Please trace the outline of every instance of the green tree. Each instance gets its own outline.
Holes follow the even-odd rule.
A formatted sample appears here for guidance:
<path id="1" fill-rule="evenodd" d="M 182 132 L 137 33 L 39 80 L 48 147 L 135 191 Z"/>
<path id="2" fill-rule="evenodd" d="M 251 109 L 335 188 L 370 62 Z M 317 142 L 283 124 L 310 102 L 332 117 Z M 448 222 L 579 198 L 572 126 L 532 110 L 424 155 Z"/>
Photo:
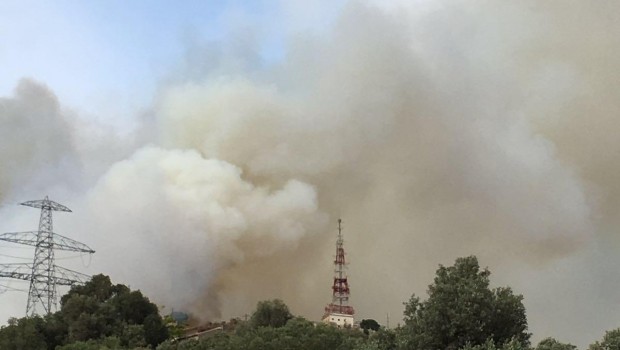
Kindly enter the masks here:
<path id="1" fill-rule="evenodd" d="M 49 315 L 44 318 L 45 324 L 43 331 L 45 338 L 46 343 L 49 350 L 55 350 L 57 346 L 65 344 L 67 338 L 68 332 L 68 328 L 67 324 L 63 318 L 61 317 L 60 313 L 54 313 Z"/>
<path id="2" fill-rule="evenodd" d="M 147 345 L 145 339 L 145 334 L 143 326 L 135 324 L 130 324 L 123 328 L 122 333 L 120 337 L 120 343 L 123 347 L 127 348 L 132 349 L 139 347 L 143 347 Z"/>
<path id="3" fill-rule="evenodd" d="M 620 328 L 612 330 L 606 332 L 601 342 L 596 342 L 589 346 L 589 350 L 620 350 Z"/>
<path id="4" fill-rule="evenodd" d="M 168 338 L 168 331 L 155 305 L 139 291 L 132 291 L 127 287 L 121 284 L 113 285 L 108 276 L 97 275 L 84 285 L 73 287 L 66 295 L 62 297 L 60 313 L 68 327 L 68 342 L 84 341 L 112 336 L 119 337 L 122 346 L 136 347 L 148 344 L 154 347 Z"/>
<path id="5" fill-rule="evenodd" d="M 120 293 L 110 300 L 110 303 L 115 306 L 116 311 L 120 314 L 121 319 L 130 324 L 143 324 L 145 319 L 150 315 L 158 315 L 158 307 L 154 304 L 139 291 L 128 292 Z"/>
<path id="6" fill-rule="evenodd" d="M 156 306 L 139 291 L 133 291 L 121 284 L 113 285 L 108 276 L 97 275 L 84 285 L 72 287 L 70 291 L 61 298 L 61 310 L 45 317 L 30 317 L 9 320 L 9 324 L 0 328 L 0 349 L 15 350 L 25 349 L 34 350 L 81 349 L 106 349 L 136 348 L 142 346 L 154 347 L 168 338 L 168 329 L 159 314 Z"/>
<path id="7" fill-rule="evenodd" d="M 113 297 L 113 296 L 122 292 L 126 292 L 130 289 L 122 284 L 114 285 L 112 284 L 109 276 L 100 274 L 92 276 L 91 280 L 83 285 L 76 285 L 71 288 L 69 292 L 61 297 L 61 307 L 65 304 L 68 299 L 75 295 L 79 295 L 88 296 L 99 302 L 104 302 Z"/>
<path id="8" fill-rule="evenodd" d="M 21 350 L 25 349 L 34 350 L 44 350 L 48 349 L 45 339 L 44 330 L 44 320 L 40 317 L 36 316 L 34 317 L 26 317 L 19 319 L 13 318 L 9 319 L 7 326 L 2 326 L 0 329 L 0 349 L 7 350 Z"/>
<path id="9" fill-rule="evenodd" d="M 62 346 L 57 347 L 56 350 L 116 350 L 123 349 L 121 346 L 121 342 L 118 338 L 114 337 L 109 337 L 96 340 L 80 341 L 75 342 Z"/>
<path id="10" fill-rule="evenodd" d="M 163 322 L 165 326 L 167 329 L 167 331 L 169 338 L 173 339 L 182 336 L 184 332 L 184 326 L 181 324 L 177 323 L 174 318 L 170 315 L 168 315 L 163 318 Z"/>
<path id="11" fill-rule="evenodd" d="M 488 339 L 487 341 L 482 344 L 476 345 L 474 346 L 469 343 L 464 346 L 461 350 L 529 350 L 529 347 L 515 338 L 514 338 L 498 346 L 492 339 Z"/>
<path id="12" fill-rule="evenodd" d="M 222 333 L 196 341 L 188 340 L 175 344 L 169 341 L 163 342 L 157 350 L 268 350 L 291 349 L 334 350 L 374 349 L 381 350 L 388 349 L 379 346 L 379 339 L 370 340 L 357 330 L 347 329 L 340 329 L 331 325 L 321 323 L 316 325 L 300 317 L 296 317 L 289 320 L 284 326 L 278 327 L 265 326 L 261 327 L 238 327 L 234 333 Z"/>
<path id="13" fill-rule="evenodd" d="M 154 347 L 161 343 L 167 339 L 169 335 L 169 329 L 158 313 L 154 313 L 145 317 L 143 325 L 144 331 L 144 338 L 147 344 Z"/>
<path id="14" fill-rule="evenodd" d="M 363 329 L 364 333 L 367 334 L 369 333 L 369 330 L 377 331 L 381 328 L 379 324 L 376 320 L 372 319 L 363 319 L 360 323 L 360 328 Z"/>
<path id="15" fill-rule="evenodd" d="M 489 288 L 489 278 L 490 272 L 486 269 L 481 269 L 475 256 L 458 258 L 453 266 L 445 267 L 440 265 L 433 283 L 428 288 L 428 299 L 422 303 L 414 294 L 405 305 L 404 317 L 405 323 L 402 332 L 404 349 L 442 349 L 453 350 L 461 348 L 468 344 L 472 346 L 486 344 L 487 340 L 500 345 L 513 340 L 528 347 L 530 335 L 527 331 L 527 321 L 521 295 L 513 295 L 511 288 L 498 288 L 493 290 Z"/>
<path id="16" fill-rule="evenodd" d="M 380 328 L 379 330 L 370 335 L 370 339 L 374 341 L 380 350 L 393 350 L 397 349 L 397 334 L 395 330 L 388 329 L 384 328 Z"/>
<path id="17" fill-rule="evenodd" d="M 540 341 L 536 347 L 535 350 L 576 350 L 577 348 L 575 345 L 562 343 L 558 342 L 556 339 L 549 337 Z"/>
<path id="18" fill-rule="evenodd" d="M 262 301 L 258 302 L 257 307 L 250 320 L 251 325 L 256 328 L 259 327 L 283 327 L 293 316 L 290 312 L 287 305 L 281 300 L 275 299 L 268 301 Z"/>

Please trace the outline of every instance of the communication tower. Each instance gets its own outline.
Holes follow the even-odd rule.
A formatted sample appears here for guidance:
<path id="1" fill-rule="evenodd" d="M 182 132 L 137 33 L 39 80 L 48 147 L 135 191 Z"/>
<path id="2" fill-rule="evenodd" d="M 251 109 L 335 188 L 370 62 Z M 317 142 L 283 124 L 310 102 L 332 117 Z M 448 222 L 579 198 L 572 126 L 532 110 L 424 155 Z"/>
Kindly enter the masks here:
<path id="1" fill-rule="evenodd" d="M 344 242 L 342 234 L 342 220 L 338 219 L 338 237 L 336 243 L 336 254 L 334 262 L 335 269 L 332 290 L 332 302 L 325 307 L 325 312 L 322 320 L 326 323 L 331 323 L 341 327 L 350 327 L 354 325 L 354 310 L 352 306 L 348 305 L 350 290 L 347 276 L 345 272 L 347 264 L 345 259 Z"/>

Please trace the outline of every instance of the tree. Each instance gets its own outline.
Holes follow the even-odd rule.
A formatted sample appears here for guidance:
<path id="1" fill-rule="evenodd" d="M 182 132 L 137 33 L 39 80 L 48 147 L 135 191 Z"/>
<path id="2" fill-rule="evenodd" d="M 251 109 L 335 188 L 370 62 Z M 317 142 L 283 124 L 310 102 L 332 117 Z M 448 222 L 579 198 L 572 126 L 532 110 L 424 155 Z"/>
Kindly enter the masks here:
<path id="1" fill-rule="evenodd" d="M 527 325 L 526 310 L 523 304 L 523 296 L 514 294 L 511 288 L 507 287 L 500 287 L 492 290 L 493 294 L 492 303 L 492 312 L 487 331 L 494 336 L 491 338 L 497 343 L 502 343 L 513 339 L 522 344 L 529 346 L 529 339 L 531 334 L 527 332 Z"/>
<path id="2" fill-rule="evenodd" d="M 372 319 L 363 319 L 360 323 L 360 328 L 363 329 L 365 334 L 369 334 L 369 330 L 378 331 L 380 327 L 379 323 L 376 320 Z"/>
<path id="3" fill-rule="evenodd" d="M 56 350 L 113 350 L 122 349 L 120 340 L 115 337 L 109 337 L 96 340 L 80 341 L 71 343 L 63 346 L 59 346 Z"/>
<path id="4" fill-rule="evenodd" d="M 616 350 L 620 349 L 620 328 L 609 331 L 606 332 L 602 341 L 600 342 L 597 341 L 589 346 L 589 350 Z"/>
<path id="5" fill-rule="evenodd" d="M 69 342 L 78 341 L 84 341 L 112 336 L 119 337 L 122 346 L 135 347 L 144 344 L 155 346 L 168 338 L 168 332 L 155 304 L 154 304 L 139 291 L 132 291 L 127 287 L 121 284 L 113 285 L 108 276 L 96 275 L 88 282 L 82 286 L 73 287 L 62 299 L 60 312 L 68 326 L 68 334 Z"/>
<path id="6" fill-rule="evenodd" d="M 103 274 L 92 276 L 91 280 L 83 285 L 76 285 L 71 288 L 69 292 L 61 297 L 61 306 L 64 306 L 68 299 L 75 295 L 85 295 L 91 297 L 97 301 L 103 302 L 122 292 L 128 291 L 127 287 L 123 285 L 113 285 L 109 277 Z"/>
<path id="7" fill-rule="evenodd" d="M 43 331 L 44 326 L 44 322 L 42 318 L 38 316 L 33 317 L 25 317 L 20 319 L 10 318 L 7 326 L 0 327 L 0 349 L 7 350 L 20 350 L 25 349 L 40 350 L 44 350 L 48 349 Z"/>
<path id="8" fill-rule="evenodd" d="M 514 338 L 498 346 L 493 340 L 489 339 L 484 343 L 479 345 L 472 346 L 471 343 L 466 344 L 461 350 L 529 350 L 529 347 L 521 342 L 515 338 Z"/>
<path id="9" fill-rule="evenodd" d="M 70 291 L 61 298 L 61 309 L 57 312 L 43 317 L 29 317 L 10 320 L 8 325 L 0 328 L 0 349 L 14 350 L 27 349 L 40 350 L 75 349 L 109 349 L 135 348 L 141 346 L 155 347 L 168 338 L 168 330 L 161 317 L 155 304 L 151 303 L 140 291 L 133 291 L 121 284 L 113 285 L 108 276 L 97 275 L 84 285 L 72 287 Z"/>
<path id="10" fill-rule="evenodd" d="M 316 324 L 297 316 L 289 320 L 284 326 L 278 327 L 265 326 L 252 328 L 246 327 L 239 327 L 232 333 L 223 333 L 197 340 L 187 340 L 176 343 L 166 341 L 156 349 L 161 350 L 254 350 L 289 349 L 336 350 L 355 350 L 359 349 L 370 350 L 388 350 L 389 348 L 379 346 L 379 339 L 370 339 L 357 330 L 349 329 L 342 329 L 324 323 Z"/>
<path id="11" fill-rule="evenodd" d="M 286 304 L 281 300 L 275 299 L 270 301 L 262 301 L 258 302 L 256 310 L 252 315 L 250 321 L 251 325 L 256 328 L 259 327 L 281 327 L 285 325 L 289 319 L 293 318 L 293 316 L 290 312 Z"/>
<path id="12" fill-rule="evenodd" d="M 380 328 L 379 330 L 374 333 L 370 335 L 370 339 L 374 341 L 377 346 L 380 350 L 393 350 L 397 349 L 397 333 L 393 330 L 384 328 Z"/>
<path id="13" fill-rule="evenodd" d="M 120 313 L 121 318 L 129 324 L 143 324 L 146 318 L 150 315 L 158 315 L 158 307 L 154 304 L 139 291 L 130 291 L 119 294 L 110 300 L 111 304 L 115 306 L 116 310 Z"/>
<path id="14" fill-rule="evenodd" d="M 433 283 L 428 288 L 428 299 L 422 303 L 414 294 L 405 305 L 405 326 L 402 331 L 405 348 L 424 349 L 444 349 L 453 350 L 462 348 L 467 344 L 474 346 L 486 344 L 487 340 L 500 345 L 513 340 L 528 347 L 530 335 L 527 331 L 527 321 L 521 295 L 514 295 L 510 288 L 489 289 L 489 278 L 490 272 L 486 269 L 481 269 L 475 256 L 462 258 L 458 258 L 453 266 L 445 267 L 440 265 Z"/>
<path id="15" fill-rule="evenodd" d="M 144 320 L 143 326 L 144 330 L 144 338 L 146 343 L 154 347 L 161 343 L 167 339 L 169 335 L 169 330 L 167 326 L 160 316 L 156 313 L 147 316 Z"/>
<path id="16" fill-rule="evenodd" d="M 536 347 L 535 350 L 576 350 L 577 348 L 575 345 L 562 343 L 558 342 L 556 339 L 548 337 L 540 341 Z"/>

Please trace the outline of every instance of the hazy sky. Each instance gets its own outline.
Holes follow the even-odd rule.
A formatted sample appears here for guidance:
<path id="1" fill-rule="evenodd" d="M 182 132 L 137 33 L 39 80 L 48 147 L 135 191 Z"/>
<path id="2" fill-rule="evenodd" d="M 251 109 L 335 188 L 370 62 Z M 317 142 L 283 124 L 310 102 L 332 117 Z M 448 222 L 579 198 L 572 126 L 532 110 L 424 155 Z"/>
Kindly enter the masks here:
<path id="1" fill-rule="evenodd" d="M 137 112 L 150 104 L 159 82 L 172 75 L 184 58 L 185 53 L 194 42 L 220 42 L 233 39 L 238 32 L 251 30 L 260 48 L 260 57 L 267 63 L 281 59 L 284 52 L 284 41 L 298 31 L 317 32 L 324 30 L 338 13 L 339 1 L 307 3 L 299 1 L 185 1 L 178 3 L 171 1 L 142 1 L 128 2 L 115 0 L 90 2 L 68 1 L 49 2 L 43 1 L 3 1 L 0 5 L 0 92 L 4 97 L 10 94 L 18 80 L 27 76 L 49 85 L 68 107 L 77 109 L 88 116 L 116 125 L 122 125 Z"/>
<path id="2" fill-rule="evenodd" d="M 206 318 L 235 317 L 250 311 L 258 299 L 281 297 L 295 312 L 316 320 L 329 299 L 336 218 L 343 217 L 349 258 L 352 299 L 358 317 L 399 322 L 403 302 L 413 293 L 423 297 L 438 264 L 450 264 L 459 256 L 475 254 L 492 272 L 493 285 L 508 285 L 523 296 L 534 341 L 550 335 L 583 348 L 620 324 L 618 215 L 620 191 L 616 176 L 620 170 L 620 5 L 614 0 L 587 2 L 576 0 L 500 2 L 487 0 L 351 1 L 4 1 L 0 2 L 0 232 L 34 230 L 39 213 L 13 204 L 47 195 L 75 211 L 54 219 L 60 233 L 88 243 L 97 251 L 91 265 L 73 256 L 61 264 L 88 273 L 106 272 L 117 282 L 141 289 L 161 306 L 190 309 Z M 0 320 L 23 314 L 26 298 L 24 292 L 0 293 Z M 0 244 L 0 263 L 30 260 L 31 250 Z M 1 281 L 22 289 L 25 283 Z"/>

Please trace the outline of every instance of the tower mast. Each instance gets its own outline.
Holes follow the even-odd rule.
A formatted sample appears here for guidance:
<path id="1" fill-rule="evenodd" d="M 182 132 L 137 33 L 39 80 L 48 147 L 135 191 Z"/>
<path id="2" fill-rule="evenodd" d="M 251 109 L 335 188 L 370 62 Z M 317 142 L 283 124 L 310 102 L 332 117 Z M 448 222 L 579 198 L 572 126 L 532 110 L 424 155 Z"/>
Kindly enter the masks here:
<path id="1" fill-rule="evenodd" d="M 344 241 L 342 233 L 342 220 L 338 219 L 338 237 L 336 243 L 336 254 L 334 262 L 335 269 L 332 290 L 332 302 L 325 307 L 325 314 L 323 318 L 324 322 L 334 323 L 339 326 L 346 325 L 352 326 L 354 310 L 352 306 L 348 305 L 350 290 L 348 283 L 348 278 L 345 271 L 347 263 L 345 258 Z"/>

